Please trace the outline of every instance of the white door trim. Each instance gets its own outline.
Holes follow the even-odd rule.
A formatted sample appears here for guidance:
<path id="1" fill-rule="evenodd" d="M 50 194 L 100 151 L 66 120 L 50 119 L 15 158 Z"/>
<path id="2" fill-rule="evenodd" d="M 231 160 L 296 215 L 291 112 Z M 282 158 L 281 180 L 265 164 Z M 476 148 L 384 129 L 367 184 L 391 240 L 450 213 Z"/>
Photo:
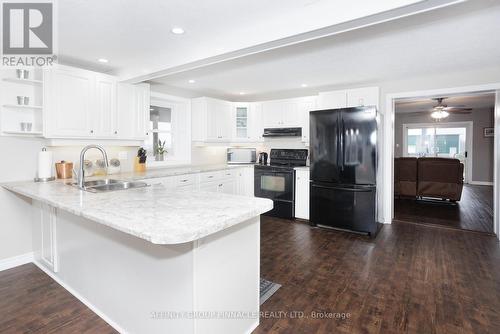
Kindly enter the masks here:
<path id="1" fill-rule="evenodd" d="M 434 123 L 408 123 L 402 124 L 403 128 L 402 134 L 403 152 L 403 156 L 406 156 L 407 148 L 407 132 L 408 128 L 418 127 L 423 128 L 427 128 L 434 127 L 438 128 L 455 127 L 462 127 L 466 128 L 466 138 L 465 149 L 468 153 L 464 183 L 472 183 L 473 167 L 473 141 L 472 143 L 473 135 L 473 121 L 464 121 L 462 122 L 456 122 Z"/>
<path id="2" fill-rule="evenodd" d="M 383 223 L 391 223 L 394 216 L 394 186 L 393 182 L 394 168 L 394 142 L 395 138 L 394 127 L 394 118 L 395 100 L 403 98 L 414 98 L 441 95 L 448 95 L 468 93 L 496 92 L 495 125 L 495 133 L 500 133 L 500 82 L 488 84 L 446 88 L 441 89 L 414 91 L 389 94 L 386 95 L 386 102 L 383 120 L 383 142 L 385 148 L 382 153 L 382 164 L 381 162 L 383 181 L 382 195 L 383 207 Z M 500 189 L 500 181 L 498 176 L 500 176 L 500 165 L 497 152 L 500 147 L 500 140 L 497 134 L 494 143 L 494 231 L 499 238 L 500 223 L 498 209 L 499 209 Z"/>

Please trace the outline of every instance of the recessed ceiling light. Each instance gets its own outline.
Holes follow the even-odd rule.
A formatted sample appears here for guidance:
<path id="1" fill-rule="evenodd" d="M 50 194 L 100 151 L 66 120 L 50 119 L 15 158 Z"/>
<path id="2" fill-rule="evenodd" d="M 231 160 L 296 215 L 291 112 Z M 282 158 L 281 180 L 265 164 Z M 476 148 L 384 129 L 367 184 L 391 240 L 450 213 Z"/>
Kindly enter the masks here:
<path id="1" fill-rule="evenodd" d="M 107 59 L 103 58 L 99 58 L 98 61 L 102 63 L 107 63 L 110 61 Z"/>
<path id="2" fill-rule="evenodd" d="M 245 92 L 239 92 L 239 95 L 245 95 Z"/>
<path id="3" fill-rule="evenodd" d="M 302 86 L 300 87 L 306 88 L 304 87 L 308 87 L 308 85 L 304 83 L 300 85 Z"/>
<path id="4" fill-rule="evenodd" d="M 196 82 L 195 80 L 191 79 L 189 81 L 188 79 L 188 83 L 192 84 Z"/>
<path id="5" fill-rule="evenodd" d="M 177 27 L 175 27 L 171 29 L 171 32 L 175 34 L 183 34 L 185 32 L 183 28 Z"/>

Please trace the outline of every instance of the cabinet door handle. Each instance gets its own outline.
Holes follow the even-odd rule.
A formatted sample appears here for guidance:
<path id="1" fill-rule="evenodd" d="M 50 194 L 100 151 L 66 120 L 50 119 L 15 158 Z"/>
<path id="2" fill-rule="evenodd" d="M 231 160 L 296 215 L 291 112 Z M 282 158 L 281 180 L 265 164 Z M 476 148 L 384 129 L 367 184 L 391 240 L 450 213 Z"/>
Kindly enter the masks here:
<path id="1" fill-rule="evenodd" d="M 115 131 L 114 130 L 114 134 L 117 134 L 119 132 Z"/>
<path id="2" fill-rule="evenodd" d="M 211 176 L 208 176 L 208 178 L 213 178 L 213 175 L 209 175 Z"/>
<path id="3" fill-rule="evenodd" d="M 184 180 L 180 180 L 180 182 L 187 182 L 189 180 L 187 179 L 182 179 Z"/>
<path id="4" fill-rule="evenodd" d="M 92 130 L 90 130 L 90 133 L 93 134 L 95 132 Z"/>
<path id="5" fill-rule="evenodd" d="M 150 135 L 148 134 L 150 133 L 146 132 L 146 136 Z"/>

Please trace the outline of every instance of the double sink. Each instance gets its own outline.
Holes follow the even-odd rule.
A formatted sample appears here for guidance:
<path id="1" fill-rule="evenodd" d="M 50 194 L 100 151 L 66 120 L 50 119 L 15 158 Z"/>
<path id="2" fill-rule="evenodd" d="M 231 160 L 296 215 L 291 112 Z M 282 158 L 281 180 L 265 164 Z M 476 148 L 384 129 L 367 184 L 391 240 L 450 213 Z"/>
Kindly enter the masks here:
<path id="1" fill-rule="evenodd" d="M 130 189 L 147 187 L 149 185 L 145 182 L 131 181 L 126 181 L 111 179 L 103 179 L 101 180 L 85 181 L 84 184 L 83 190 L 94 193 L 98 193 Z M 79 188 L 78 183 L 72 183 L 71 185 Z"/>

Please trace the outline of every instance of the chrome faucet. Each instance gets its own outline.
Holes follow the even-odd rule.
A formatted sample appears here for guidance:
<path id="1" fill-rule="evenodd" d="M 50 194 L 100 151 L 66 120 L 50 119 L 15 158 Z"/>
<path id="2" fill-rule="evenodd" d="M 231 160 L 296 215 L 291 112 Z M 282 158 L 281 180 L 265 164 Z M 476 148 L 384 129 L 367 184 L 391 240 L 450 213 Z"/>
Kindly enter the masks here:
<path id="1" fill-rule="evenodd" d="M 88 150 L 93 148 L 98 149 L 102 154 L 105 165 L 106 171 L 109 166 L 107 155 L 107 154 L 104 148 L 98 145 L 88 145 L 83 148 L 80 154 L 80 160 L 79 171 L 78 175 L 77 184 L 80 189 L 84 190 L 84 180 L 85 176 L 84 167 L 85 154 Z"/>

